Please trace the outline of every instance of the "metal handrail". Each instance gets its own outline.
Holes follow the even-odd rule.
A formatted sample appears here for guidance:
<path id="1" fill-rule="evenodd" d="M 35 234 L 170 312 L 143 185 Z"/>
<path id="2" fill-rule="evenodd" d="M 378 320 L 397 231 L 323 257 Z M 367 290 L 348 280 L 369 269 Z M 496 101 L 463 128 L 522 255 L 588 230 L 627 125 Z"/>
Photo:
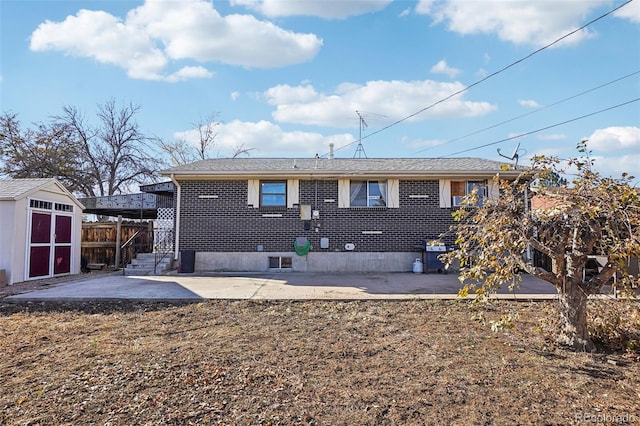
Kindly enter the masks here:
<path id="1" fill-rule="evenodd" d="M 120 248 L 121 250 L 127 247 L 137 236 L 143 232 L 142 229 L 139 229 L 139 230 L 135 232 L 133 236 L 132 236 L 123 244 L 122 244 Z"/>
<path id="2" fill-rule="evenodd" d="M 120 248 L 121 258 L 121 262 L 123 273 L 123 275 L 126 274 L 126 266 L 129 260 L 128 255 L 127 257 L 128 250 L 126 250 L 129 246 L 133 244 L 136 239 L 146 231 L 143 229 L 139 229 L 123 244 L 122 244 Z M 137 253 L 136 251 L 131 257 L 132 260 Z"/>
<path id="3" fill-rule="evenodd" d="M 159 239 L 154 245 L 153 250 L 155 254 L 154 269 L 154 274 L 157 274 L 157 267 L 159 263 L 163 261 L 166 256 L 172 252 L 173 246 L 173 230 L 166 230 Z M 171 250 L 166 250 L 167 247 L 171 248 Z"/>

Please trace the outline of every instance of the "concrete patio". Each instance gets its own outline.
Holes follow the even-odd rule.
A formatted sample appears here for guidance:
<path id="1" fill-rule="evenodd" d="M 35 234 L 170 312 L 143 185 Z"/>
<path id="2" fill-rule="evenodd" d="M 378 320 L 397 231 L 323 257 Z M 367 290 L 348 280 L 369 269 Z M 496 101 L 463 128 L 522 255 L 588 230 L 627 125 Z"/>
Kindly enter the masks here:
<path id="1" fill-rule="evenodd" d="M 48 288 L 5 297 L 4 301 L 17 303 L 39 301 L 140 300 L 158 301 L 176 301 L 214 299 L 249 300 L 362 300 L 367 299 L 390 300 L 423 299 L 455 299 L 461 286 L 456 274 L 375 273 L 353 274 L 327 273 L 279 272 L 275 273 L 213 273 L 175 274 L 156 276 L 134 276 L 110 275 L 55 284 Z M 496 297 L 507 299 L 528 300 L 549 300 L 557 297 L 557 292 L 551 284 L 525 274 L 521 286 L 512 293 L 503 288 Z"/>

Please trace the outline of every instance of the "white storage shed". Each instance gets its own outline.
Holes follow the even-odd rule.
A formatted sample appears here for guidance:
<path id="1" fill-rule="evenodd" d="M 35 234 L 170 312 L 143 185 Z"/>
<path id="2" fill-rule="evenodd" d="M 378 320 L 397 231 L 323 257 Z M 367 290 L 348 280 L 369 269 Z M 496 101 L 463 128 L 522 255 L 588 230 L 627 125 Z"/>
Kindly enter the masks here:
<path id="1" fill-rule="evenodd" d="M 44 178 L 42 179 L 12 179 L 0 180 L 0 284 L 12 284 L 34 279 L 79 273 L 81 266 L 81 234 L 83 205 L 56 179 Z"/>

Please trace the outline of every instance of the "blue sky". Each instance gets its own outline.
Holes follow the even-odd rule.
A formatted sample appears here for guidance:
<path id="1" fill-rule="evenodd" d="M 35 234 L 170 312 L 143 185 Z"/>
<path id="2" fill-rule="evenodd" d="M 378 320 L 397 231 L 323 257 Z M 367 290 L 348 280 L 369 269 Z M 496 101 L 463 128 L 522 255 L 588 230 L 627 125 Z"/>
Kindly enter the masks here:
<path id="1" fill-rule="evenodd" d="M 388 0 L 316 1 L 309 0 L 153 1 L 62 1 L 0 0 L 0 99 L 2 112 L 16 112 L 24 125 L 46 120 L 71 104 L 93 119 L 97 105 L 111 99 L 141 106 L 137 119 L 143 132 L 166 139 L 194 140 L 193 126 L 218 112 L 217 144 L 211 156 L 230 156 L 238 146 L 251 150 L 251 157 L 309 157 L 328 154 L 330 142 L 336 145 L 336 157 L 354 157 L 362 126 L 356 111 L 363 117 L 362 144 L 369 158 L 473 156 L 506 161 L 496 151 L 510 155 L 519 143 L 520 165 L 534 154 L 574 156 L 576 143 L 585 137 L 603 174 L 618 176 L 624 171 L 640 176 L 640 0 L 635 0 L 577 33 L 436 106 L 429 106 L 513 63 L 624 3 L 618 0 L 500 0 L 431 0 L 409 1 Z M 524 133 L 532 134 L 497 143 Z"/>

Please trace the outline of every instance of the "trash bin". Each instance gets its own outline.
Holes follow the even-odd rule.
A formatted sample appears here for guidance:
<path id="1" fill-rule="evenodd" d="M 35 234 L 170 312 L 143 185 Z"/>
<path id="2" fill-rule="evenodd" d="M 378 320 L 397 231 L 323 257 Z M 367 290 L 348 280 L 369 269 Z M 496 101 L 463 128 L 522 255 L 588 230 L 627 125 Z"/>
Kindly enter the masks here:
<path id="1" fill-rule="evenodd" d="M 179 273 L 193 273 L 195 269 L 195 250 L 182 250 L 180 253 L 180 264 Z"/>

